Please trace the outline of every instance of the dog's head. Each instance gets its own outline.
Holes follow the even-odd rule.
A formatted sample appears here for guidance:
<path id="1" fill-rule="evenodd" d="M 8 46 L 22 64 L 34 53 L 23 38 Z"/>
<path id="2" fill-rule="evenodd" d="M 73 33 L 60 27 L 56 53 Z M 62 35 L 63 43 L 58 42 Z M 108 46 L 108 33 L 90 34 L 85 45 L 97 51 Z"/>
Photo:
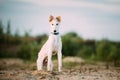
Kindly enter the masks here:
<path id="1" fill-rule="evenodd" d="M 55 34 L 58 34 L 59 32 L 59 28 L 61 20 L 61 17 L 59 16 L 55 17 L 51 15 L 49 18 L 49 22 L 51 27 L 51 32 Z"/>

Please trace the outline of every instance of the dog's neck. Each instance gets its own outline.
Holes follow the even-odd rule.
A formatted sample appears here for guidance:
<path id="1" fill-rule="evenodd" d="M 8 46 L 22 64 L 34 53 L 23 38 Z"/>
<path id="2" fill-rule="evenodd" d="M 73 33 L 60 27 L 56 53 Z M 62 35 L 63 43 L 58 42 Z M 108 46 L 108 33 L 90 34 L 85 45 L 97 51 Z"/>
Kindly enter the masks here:
<path id="1" fill-rule="evenodd" d="M 59 35 L 59 32 L 53 33 L 55 32 L 51 32 L 52 35 Z"/>

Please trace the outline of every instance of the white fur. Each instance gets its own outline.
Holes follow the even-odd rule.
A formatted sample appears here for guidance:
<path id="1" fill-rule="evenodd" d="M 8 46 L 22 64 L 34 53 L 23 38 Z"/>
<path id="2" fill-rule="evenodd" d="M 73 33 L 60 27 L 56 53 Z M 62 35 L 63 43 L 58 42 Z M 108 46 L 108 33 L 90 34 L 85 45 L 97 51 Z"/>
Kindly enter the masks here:
<path id="1" fill-rule="evenodd" d="M 37 68 L 38 70 L 42 70 L 43 68 L 43 59 L 44 61 L 45 57 L 48 57 L 47 68 L 48 71 L 52 71 L 53 67 L 52 58 L 53 52 L 56 52 L 58 57 L 58 68 L 59 72 L 61 72 L 62 64 L 62 53 L 61 52 L 62 48 L 62 44 L 61 39 L 59 34 L 59 30 L 60 21 L 59 21 L 55 18 L 51 21 L 49 21 L 51 26 L 51 35 L 50 33 L 49 37 L 47 41 L 43 46 L 38 54 L 37 64 Z M 53 34 L 55 33 L 58 33 L 57 35 Z M 57 24 L 59 25 L 56 25 Z"/>

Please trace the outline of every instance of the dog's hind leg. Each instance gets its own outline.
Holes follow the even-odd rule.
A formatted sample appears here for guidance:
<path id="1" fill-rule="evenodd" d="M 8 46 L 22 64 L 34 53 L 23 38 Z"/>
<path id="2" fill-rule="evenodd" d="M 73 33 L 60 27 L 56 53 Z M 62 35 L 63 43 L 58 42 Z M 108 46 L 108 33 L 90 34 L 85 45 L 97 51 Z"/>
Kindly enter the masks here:
<path id="1" fill-rule="evenodd" d="M 37 59 L 37 70 L 42 70 L 43 66 L 43 60 L 41 59 Z"/>
<path id="2" fill-rule="evenodd" d="M 52 51 L 49 51 L 48 55 L 48 59 L 47 68 L 48 71 L 51 71 L 51 67 L 52 59 L 51 61 L 52 57 Z"/>
<path id="3" fill-rule="evenodd" d="M 52 72 L 53 68 L 53 62 L 51 60 L 51 65 L 50 69 Z"/>

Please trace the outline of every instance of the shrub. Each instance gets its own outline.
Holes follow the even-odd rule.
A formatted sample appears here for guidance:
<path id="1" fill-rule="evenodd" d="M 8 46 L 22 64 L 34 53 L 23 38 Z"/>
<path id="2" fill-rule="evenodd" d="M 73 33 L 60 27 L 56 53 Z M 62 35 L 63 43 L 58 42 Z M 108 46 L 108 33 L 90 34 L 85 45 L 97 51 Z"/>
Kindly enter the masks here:
<path id="1" fill-rule="evenodd" d="M 76 56 L 81 46 L 81 41 L 83 40 L 79 37 L 78 36 L 76 33 L 72 32 L 70 33 L 65 34 L 67 35 L 62 36 L 62 40 L 63 48 L 62 46 L 63 50 L 62 48 L 63 55 L 68 56 Z"/>

